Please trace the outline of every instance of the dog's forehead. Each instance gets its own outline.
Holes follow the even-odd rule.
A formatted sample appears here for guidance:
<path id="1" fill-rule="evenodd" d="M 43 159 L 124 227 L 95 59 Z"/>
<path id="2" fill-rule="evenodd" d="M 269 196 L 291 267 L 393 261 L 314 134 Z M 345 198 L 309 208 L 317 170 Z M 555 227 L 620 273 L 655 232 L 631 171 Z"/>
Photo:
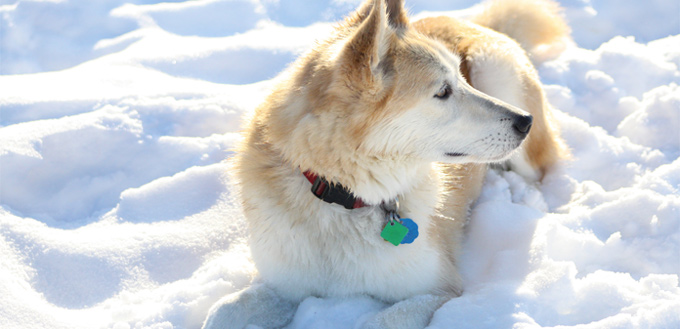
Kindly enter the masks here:
<path id="1" fill-rule="evenodd" d="M 437 73 L 441 74 L 456 73 L 461 61 L 459 57 L 454 53 L 450 51 L 443 45 L 439 42 L 430 38 L 418 35 L 417 37 L 405 38 L 404 42 L 406 58 L 404 59 L 412 65 L 416 63 L 413 67 L 423 74 L 430 74 Z"/>

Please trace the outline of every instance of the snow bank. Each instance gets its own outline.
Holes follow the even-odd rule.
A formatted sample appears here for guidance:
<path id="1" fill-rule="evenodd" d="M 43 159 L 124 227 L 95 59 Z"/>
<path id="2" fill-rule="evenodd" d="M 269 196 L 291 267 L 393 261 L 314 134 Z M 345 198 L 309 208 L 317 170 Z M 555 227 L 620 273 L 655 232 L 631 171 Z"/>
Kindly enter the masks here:
<path id="1" fill-rule="evenodd" d="M 210 306 L 221 297 L 249 286 L 255 274 L 245 242 L 245 222 L 227 172 L 242 117 L 261 102 L 277 73 L 331 30 L 331 23 L 355 7 L 359 0 L 305 1 L 298 0 L 98 1 L 75 0 L 65 1 L 25 0 L 0 2 L 0 322 L 3 328 L 199 328 Z M 435 315 L 431 328 L 536 328 L 547 327 L 600 328 L 680 328 L 680 159 L 680 20 L 677 1 L 626 3 L 580 0 L 562 0 L 566 15 L 573 27 L 575 43 L 559 57 L 541 64 L 539 72 L 573 158 L 555 167 L 538 186 L 531 185 L 512 172 L 489 171 L 481 196 L 473 211 L 460 263 L 466 283 L 465 294 L 445 304 Z M 388 305 L 365 296 L 341 299 L 306 298 L 289 328 L 354 328 Z M 432 15 L 442 11 L 455 14 L 477 3 L 471 0 L 406 1 L 412 12 Z"/>

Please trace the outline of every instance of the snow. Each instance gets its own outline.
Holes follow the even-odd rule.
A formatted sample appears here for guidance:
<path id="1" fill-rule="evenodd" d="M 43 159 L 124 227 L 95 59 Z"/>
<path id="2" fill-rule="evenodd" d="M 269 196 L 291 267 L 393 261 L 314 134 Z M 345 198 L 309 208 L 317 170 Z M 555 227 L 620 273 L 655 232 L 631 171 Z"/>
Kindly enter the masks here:
<path id="1" fill-rule="evenodd" d="M 229 174 L 229 162 L 242 119 L 265 97 L 278 72 L 332 29 L 332 23 L 354 8 L 359 0 L 213 0 L 179 1 L 0 0 L 0 328 L 199 328 L 210 306 L 221 297 L 249 286 L 256 274 L 246 246 L 245 222 Z M 473 211 L 460 265 L 466 282 L 464 295 L 445 304 L 434 316 L 431 328 L 679 328 L 680 320 L 680 2 L 669 0 L 631 2 L 562 0 L 575 42 L 558 57 L 542 63 L 538 70 L 573 158 L 555 167 L 538 186 L 530 185 L 513 172 L 489 171 L 481 197 Z M 389 305 L 365 296 L 303 300 L 289 328 L 355 328 Z M 462 15 L 477 2 L 468 0 L 406 0 L 411 12 L 425 16 L 442 12 Z"/>

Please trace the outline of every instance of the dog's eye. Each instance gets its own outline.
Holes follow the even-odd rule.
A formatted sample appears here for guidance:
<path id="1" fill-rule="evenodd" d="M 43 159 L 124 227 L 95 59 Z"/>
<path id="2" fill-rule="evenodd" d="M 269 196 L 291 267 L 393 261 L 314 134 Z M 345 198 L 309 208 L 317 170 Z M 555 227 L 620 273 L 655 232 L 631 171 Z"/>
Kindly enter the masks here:
<path id="1" fill-rule="evenodd" d="M 449 83 L 448 82 L 444 84 L 439 92 L 434 95 L 434 97 L 442 100 L 446 100 L 451 95 L 452 91 L 452 89 Z"/>

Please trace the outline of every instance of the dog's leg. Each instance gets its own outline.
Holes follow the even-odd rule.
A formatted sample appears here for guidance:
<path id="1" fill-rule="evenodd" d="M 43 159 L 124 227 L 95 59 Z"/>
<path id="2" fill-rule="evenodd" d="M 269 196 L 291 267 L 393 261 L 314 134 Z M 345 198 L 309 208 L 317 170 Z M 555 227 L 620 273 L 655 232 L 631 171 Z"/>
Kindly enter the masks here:
<path id="1" fill-rule="evenodd" d="M 429 323 L 434 313 L 438 309 L 451 298 L 450 296 L 424 295 L 420 295 L 397 303 L 378 313 L 374 317 L 364 324 L 363 329 L 421 329 L 426 327 Z"/>
<path id="2" fill-rule="evenodd" d="M 280 328 L 288 324 L 292 319 L 295 313 L 298 304 L 282 298 L 271 289 L 263 284 L 259 284 L 225 297 L 220 300 L 211 308 L 202 329 L 241 329 L 250 324 L 256 325 L 262 328 Z"/>

